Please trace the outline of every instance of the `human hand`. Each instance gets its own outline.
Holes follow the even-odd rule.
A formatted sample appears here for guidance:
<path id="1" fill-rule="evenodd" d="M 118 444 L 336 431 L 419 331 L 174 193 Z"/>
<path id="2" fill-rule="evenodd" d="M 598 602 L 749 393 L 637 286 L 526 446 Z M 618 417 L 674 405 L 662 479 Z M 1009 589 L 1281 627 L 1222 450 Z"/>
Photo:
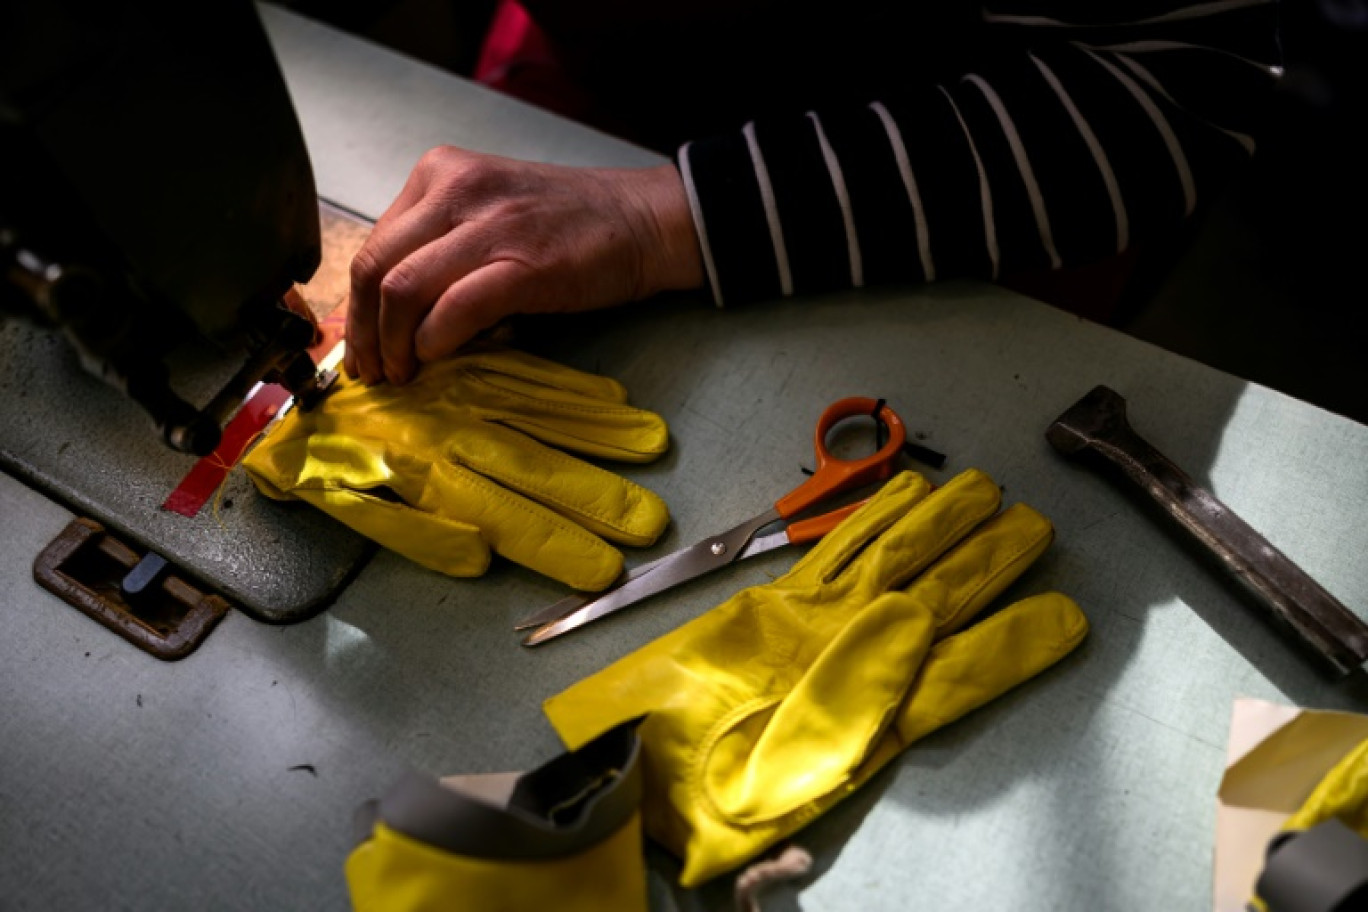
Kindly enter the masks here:
<path id="1" fill-rule="evenodd" d="M 577 312 L 641 300 L 663 291 L 699 287 L 703 280 L 701 257 L 684 185 L 673 163 L 642 169 L 577 168 L 521 161 L 444 146 L 430 150 L 417 162 L 404 187 L 353 259 L 346 336 L 345 371 L 366 383 L 408 383 L 420 364 L 443 358 L 511 314 Z"/>

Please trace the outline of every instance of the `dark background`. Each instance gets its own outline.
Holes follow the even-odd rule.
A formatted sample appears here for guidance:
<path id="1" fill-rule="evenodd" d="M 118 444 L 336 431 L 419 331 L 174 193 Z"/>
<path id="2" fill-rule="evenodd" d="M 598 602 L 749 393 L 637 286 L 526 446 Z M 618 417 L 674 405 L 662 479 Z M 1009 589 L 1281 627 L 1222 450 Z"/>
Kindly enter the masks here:
<path id="1" fill-rule="evenodd" d="M 1368 148 L 1365 85 L 1368 81 L 1368 0 L 1282 0 L 1285 74 L 1257 154 L 1226 195 L 1202 215 L 1166 255 L 1154 259 L 1128 289 L 1124 308 L 1109 321 L 1139 338 L 1368 424 L 1368 318 L 1368 297 L 1359 276 L 1368 237 Z M 465 77 L 474 71 L 482 36 L 496 6 L 494 0 L 281 0 L 279 4 Z"/>

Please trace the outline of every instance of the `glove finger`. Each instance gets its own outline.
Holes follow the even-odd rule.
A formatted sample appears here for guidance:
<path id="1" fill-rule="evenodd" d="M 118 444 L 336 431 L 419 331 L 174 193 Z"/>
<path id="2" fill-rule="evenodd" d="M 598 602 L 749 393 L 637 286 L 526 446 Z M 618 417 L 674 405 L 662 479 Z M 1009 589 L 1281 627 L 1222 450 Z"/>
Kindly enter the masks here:
<path id="1" fill-rule="evenodd" d="M 448 443 L 448 453 L 454 461 L 520 495 L 543 506 L 586 530 L 615 542 L 637 546 L 652 545 L 669 522 L 668 507 L 656 494 L 629 480 L 553 448 L 541 444 L 516 431 L 490 424 L 453 436 Z M 506 496 L 498 502 L 508 504 L 500 511 L 506 526 L 515 527 L 522 521 Z"/>
<path id="2" fill-rule="evenodd" d="M 891 721 L 933 642 L 936 618 L 904 593 L 885 593 L 860 613 L 833 639 L 771 713 L 771 703 L 752 701 L 723 719 L 716 732 L 703 740 L 712 749 L 705 763 L 705 785 L 717 810 L 731 822 L 750 826 L 784 816 L 840 786 L 856 770 Z"/>
<path id="3" fill-rule="evenodd" d="M 462 369 L 478 373 L 484 381 L 497 387 L 535 398 L 557 393 L 563 393 L 602 404 L 625 404 L 629 398 L 625 387 L 615 379 L 578 370 L 519 350 L 491 345 L 469 349 L 470 354 L 462 354 L 455 359 Z"/>
<path id="4" fill-rule="evenodd" d="M 1017 602 L 972 627 L 938 642 L 932 649 L 903 706 L 899 710 L 893 728 L 903 747 L 972 711 L 1058 662 L 1081 642 L 1088 630 L 1087 620 L 1075 602 L 1060 593 L 1049 592 Z"/>
<path id="5" fill-rule="evenodd" d="M 668 449 L 669 439 L 667 423 L 658 415 L 626 404 L 626 390 L 615 380 L 574 370 L 524 353 L 506 350 L 460 357 L 460 362 L 472 382 L 484 388 L 481 411 L 488 419 L 519 430 L 550 445 L 572 452 L 609 460 L 639 463 L 653 461 Z"/>
<path id="6" fill-rule="evenodd" d="M 908 590 L 937 617 L 937 639 L 957 632 L 976 616 L 1043 554 L 1053 540 L 1054 530 L 1048 519 L 1027 505 L 1018 503 L 1009 507 L 976 529 L 913 581 Z"/>
<path id="7" fill-rule="evenodd" d="M 808 551 L 783 578 L 786 583 L 804 587 L 828 582 L 872 541 L 892 527 L 931 492 L 931 485 L 922 475 L 906 469 L 890 479 L 861 507 L 844 520 Z"/>
<path id="8" fill-rule="evenodd" d="M 418 508 L 462 520 L 478 528 L 492 549 L 507 559 L 580 590 L 597 591 L 608 587 L 620 574 L 624 563 L 621 553 L 577 521 L 501 485 L 481 473 L 462 465 L 440 464 L 434 465 Z"/>
<path id="9" fill-rule="evenodd" d="M 537 410 L 525 409 L 515 415 L 509 414 L 497 417 L 499 424 L 516 429 L 533 438 L 563 450 L 595 458 L 626 463 L 648 463 L 657 459 L 667 451 L 669 444 L 669 432 L 665 421 L 654 413 L 625 406 L 615 407 L 600 406 L 570 410 L 563 405 L 541 403 Z"/>
<path id="10" fill-rule="evenodd" d="M 429 569 L 456 577 L 479 577 L 487 571 L 490 560 L 490 551 L 478 528 L 466 523 L 412 508 L 406 504 L 343 488 L 300 488 L 293 492 L 298 498 L 313 505 L 369 539 Z"/>
<path id="11" fill-rule="evenodd" d="M 869 601 L 882 592 L 897 588 L 920 572 L 997 511 L 1001 502 L 1001 489 L 984 473 L 976 469 L 968 469 L 925 496 L 866 541 L 851 541 L 832 551 L 822 568 L 818 581 L 823 584 L 833 582 L 838 576 L 849 573 L 855 576 L 855 586 L 864 601 Z"/>

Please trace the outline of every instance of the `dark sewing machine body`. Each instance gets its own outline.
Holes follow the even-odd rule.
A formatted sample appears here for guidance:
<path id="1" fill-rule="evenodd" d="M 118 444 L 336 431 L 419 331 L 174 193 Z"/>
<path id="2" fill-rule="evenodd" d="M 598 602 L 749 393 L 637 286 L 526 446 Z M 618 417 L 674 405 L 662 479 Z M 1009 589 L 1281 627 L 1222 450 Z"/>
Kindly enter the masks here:
<path id="1" fill-rule="evenodd" d="M 172 448 L 202 456 L 216 446 L 222 426 L 259 379 L 278 380 L 302 398 L 315 392 L 317 370 L 304 350 L 313 340 L 312 322 L 281 303 L 296 283 L 306 282 L 318 267 L 320 252 L 318 201 L 307 151 L 284 81 L 252 1 L 194 4 L 161 2 L 103 3 L 84 0 L 46 0 L 40 3 L 8 3 L 0 14 L 0 272 L 1 311 L 59 329 L 72 342 L 86 368 L 125 392 L 148 412 Z M 177 394 L 164 358 L 189 339 L 203 339 L 243 362 L 240 370 L 199 408 Z"/>
<path id="2" fill-rule="evenodd" d="M 157 0 L 0 2 L 0 468 L 126 541 L 138 565 L 116 588 L 147 568 L 162 566 L 268 623 L 301 620 L 327 605 L 371 550 L 365 540 L 320 512 L 259 497 L 242 472 L 231 472 L 208 507 L 188 516 L 160 506 L 220 440 L 221 432 L 259 381 L 282 383 L 304 409 L 326 387 L 308 351 L 317 330 L 300 286 L 320 272 L 321 213 L 310 160 L 279 63 L 253 0 L 222 0 L 201 4 Z M 148 633 L 141 619 L 115 623 Z"/>

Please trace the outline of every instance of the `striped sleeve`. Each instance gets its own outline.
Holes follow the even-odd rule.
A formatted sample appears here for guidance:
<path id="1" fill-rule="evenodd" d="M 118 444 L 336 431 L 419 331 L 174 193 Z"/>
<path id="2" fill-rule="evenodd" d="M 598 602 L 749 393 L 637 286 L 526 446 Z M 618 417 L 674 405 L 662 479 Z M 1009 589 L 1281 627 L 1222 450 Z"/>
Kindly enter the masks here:
<path id="1" fill-rule="evenodd" d="M 988 0 L 981 17 L 995 44 L 1012 50 L 936 85 L 894 87 L 868 104 L 806 112 L 805 116 L 757 118 L 739 132 L 687 142 L 677 152 L 716 304 L 888 282 L 920 282 L 968 276 L 995 279 L 1017 272 L 1090 264 L 1175 227 L 1220 193 L 1234 170 L 1253 154 L 1258 129 L 1280 74 L 1276 0 L 1117 0 Z"/>

